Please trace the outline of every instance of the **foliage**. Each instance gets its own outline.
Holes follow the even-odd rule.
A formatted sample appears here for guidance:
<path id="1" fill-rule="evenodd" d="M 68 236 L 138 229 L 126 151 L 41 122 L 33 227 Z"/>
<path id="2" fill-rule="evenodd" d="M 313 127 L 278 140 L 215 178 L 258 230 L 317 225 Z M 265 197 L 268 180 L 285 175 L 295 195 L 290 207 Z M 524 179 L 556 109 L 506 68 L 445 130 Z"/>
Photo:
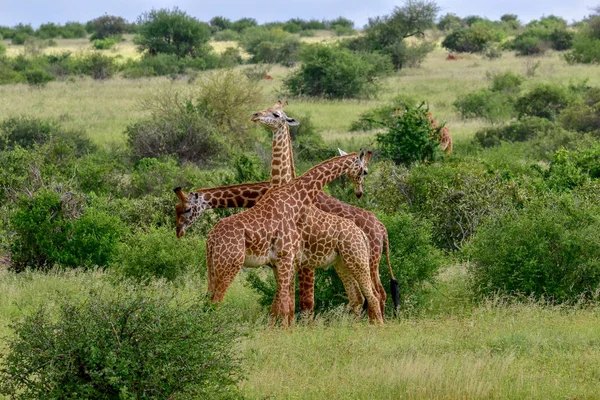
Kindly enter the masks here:
<path id="1" fill-rule="evenodd" d="M 241 18 L 231 24 L 230 29 L 231 29 L 240 33 L 247 29 L 247 28 L 254 27 L 258 25 L 258 22 L 253 18 Z"/>
<path id="2" fill-rule="evenodd" d="M 93 208 L 86 209 L 81 197 L 70 192 L 60 193 L 42 189 L 32 197 L 22 196 L 18 203 L 16 211 L 10 223 L 16 235 L 11 245 L 12 267 L 19 272 L 26 267 L 39 268 L 47 268 L 57 264 L 72 267 L 106 266 L 114 254 L 117 243 L 126 230 L 120 220 L 101 211 Z"/>
<path id="3" fill-rule="evenodd" d="M 380 128 L 383 125 L 391 123 L 393 120 L 395 111 L 400 109 L 401 110 L 407 107 L 414 107 L 418 104 L 415 99 L 401 95 L 399 95 L 394 98 L 390 104 L 373 108 L 361 114 L 358 120 L 351 122 L 350 131 L 368 131 L 376 128 Z"/>
<path id="4" fill-rule="evenodd" d="M 16 148 L 14 147 L 18 146 L 26 148 L 30 148 L 37 144 L 42 144 L 53 138 L 58 138 L 73 143 L 76 147 L 78 153 L 86 152 L 93 148 L 89 139 L 85 137 L 83 132 L 64 129 L 57 121 L 32 117 L 21 116 L 8 118 L 0 123 L 0 150 Z"/>
<path id="5" fill-rule="evenodd" d="M 596 37 L 591 29 L 584 29 L 577 34 L 573 40 L 572 49 L 564 55 L 568 63 L 582 63 L 589 64 L 594 63 L 596 64 L 600 62 L 600 34 Z M 597 25 L 600 26 L 600 16 L 594 18 L 594 21 L 598 20 Z"/>
<path id="6" fill-rule="evenodd" d="M 376 137 L 378 148 L 381 153 L 382 157 L 390 159 L 396 164 L 409 165 L 416 162 L 435 161 L 439 156 L 440 152 L 439 141 L 443 125 L 433 128 L 427 115 L 430 109 L 422 104 L 416 107 L 412 107 L 406 106 L 403 111 L 394 116 L 392 120 L 388 122 L 384 122 L 385 133 L 378 133 Z"/>
<path id="7" fill-rule="evenodd" d="M 0 57 L 3 57 L 5 55 L 6 51 L 7 50 L 5 45 L 1 42 L 0 43 Z"/>
<path id="8" fill-rule="evenodd" d="M 180 239 L 176 238 L 174 230 L 167 227 L 158 228 L 150 228 L 146 231 L 137 231 L 132 234 L 120 245 L 112 263 L 114 269 L 124 276 L 143 281 L 147 281 L 154 277 L 173 281 L 184 273 L 192 270 L 205 276 L 205 269 L 201 267 L 205 262 L 205 245 L 203 240 L 190 235 Z"/>
<path id="9" fill-rule="evenodd" d="M 447 13 L 439 19 L 437 24 L 437 28 L 442 31 L 453 31 L 459 28 L 463 27 L 464 24 L 462 19 L 453 13 Z"/>
<path id="10" fill-rule="evenodd" d="M 120 41 L 120 37 L 107 37 L 103 39 L 97 39 L 92 42 L 92 45 L 94 49 L 99 50 L 107 50 L 112 48 L 116 44 Z"/>
<path id="11" fill-rule="evenodd" d="M 596 136 L 600 135 L 600 88 L 592 88 L 585 93 L 581 101 L 577 101 L 569 105 L 568 107 L 561 111 L 559 118 L 561 125 L 567 129 L 582 132 L 596 133 Z"/>
<path id="12" fill-rule="evenodd" d="M 531 90 L 516 101 L 515 108 L 519 117 L 528 116 L 534 116 L 548 119 L 554 121 L 563 109 L 565 109 L 572 101 L 572 95 L 564 88 L 560 86 L 549 84 L 538 84 Z"/>
<path id="13" fill-rule="evenodd" d="M 522 56 L 537 55 L 545 53 L 550 47 L 549 43 L 538 36 L 527 32 L 526 32 L 517 36 L 512 43 L 512 48 L 516 51 L 517 55 Z"/>
<path id="14" fill-rule="evenodd" d="M 442 43 L 442 46 L 452 51 L 460 52 L 477 53 L 485 51 L 491 44 L 500 42 L 504 36 L 503 32 L 494 27 L 486 23 L 476 23 L 466 28 L 460 28 L 448 34 Z"/>
<path id="15" fill-rule="evenodd" d="M 385 226 L 387 230 L 390 249 L 390 259 L 395 278 L 398 279 L 401 297 L 401 308 L 418 303 L 425 289 L 423 285 L 427 282 L 431 282 L 444 262 L 443 252 L 433 246 L 431 223 L 418 219 L 408 212 L 398 212 L 392 215 L 379 214 L 378 218 Z M 389 271 L 385 254 L 384 253 L 379 268 L 381 280 L 388 293 L 388 299 L 391 295 L 388 284 L 390 280 Z"/>
<path id="16" fill-rule="evenodd" d="M 508 119 L 514 115 L 514 101 L 513 97 L 504 92 L 494 91 L 487 89 L 481 89 L 477 91 L 458 96 L 453 105 L 460 114 L 462 118 L 468 119 L 473 118 L 482 118 L 492 122 L 496 122 Z"/>
<path id="17" fill-rule="evenodd" d="M 117 71 L 118 67 L 114 58 L 99 52 L 90 52 L 76 60 L 76 71 L 84 75 L 90 76 L 96 80 L 103 80 L 111 78 Z"/>
<path id="18" fill-rule="evenodd" d="M 515 142 L 521 142 L 530 140 L 536 137 L 542 138 L 554 135 L 560 134 L 562 128 L 556 124 L 543 118 L 534 116 L 532 117 L 524 117 L 516 121 L 512 121 L 508 124 L 503 126 L 484 128 L 476 132 L 475 139 L 484 147 L 488 147 L 500 145 L 502 141 Z"/>
<path id="19" fill-rule="evenodd" d="M 600 283 L 599 247 L 600 239 L 597 227 L 599 215 L 597 206 L 575 196 L 564 195 L 556 196 L 552 195 L 538 200 L 523 209 L 508 213 L 482 227 L 474 238 L 468 249 L 468 254 L 472 262 L 471 271 L 475 293 L 479 296 L 501 294 L 531 296 L 558 302 L 575 301 L 582 295 L 592 295 Z"/>
<path id="20" fill-rule="evenodd" d="M 302 58 L 304 62 L 299 69 L 288 76 L 284 81 L 285 88 L 293 95 L 320 96 L 331 98 L 351 98 L 369 95 L 376 87 L 376 78 L 391 69 L 384 59 L 379 58 L 374 54 L 368 56 L 356 54 L 345 48 L 321 44 L 306 46 Z"/>
<path id="21" fill-rule="evenodd" d="M 111 37 L 120 36 L 128 31 L 128 23 L 124 18 L 111 15 L 104 15 L 91 21 L 91 34 L 90 41 L 101 40 Z"/>
<path id="22" fill-rule="evenodd" d="M 123 290 L 111 296 L 93 291 L 81 299 L 62 298 L 55 312 L 48 311 L 47 304 L 10 325 L 15 334 L 7 341 L 7 351 L 2 357 L 0 393 L 19 399 L 58 398 L 86 398 L 90 399 L 123 398 L 163 399 L 168 398 L 233 398 L 237 396 L 236 382 L 241 378 L 240 364 L 234 353 L 237 331 L 223 311 L 214 309 L 198 299 L 183 301 L 174 299 L 173 294 L 165 293 L 154 294 L 135 290 Z"/>
<path id="23" fill-rule="evenodd" d="M 240 39 L 240 35 L 237 32 L 230 29 L 224 29 L 226 30 L 221 30 L 216 32 L 213 36 L 213 40 L 218 41 L 237 41 Z"/>
<path id="24" fill-rule="evenodd" d="M 297 58 L 297 53 L 300 47 L 300 43 L 298 39 L 287 32 L 279 28 L 269 29 L 257 26 L 245 29 L 239 43 L 246 51 L 252 55 L 251 61 L 255 63 L 279 63 L 289 66 L 293 66 Z"/>
<path id="25" fill-rule="evenodd" d="M 241 153 L 234 158 L 232 162 L 232 167 L 234 174 L 234 183 L 260 182 L 269 179 L 269 173 L 265 168 L 264 163 L 256 156 L 245 153 Z"/>
<path id="26" fill-rule="evenodd" d="M 147 52 L 153 56 L 160 53 L 169 54 L 174 54 L 180 57 L 188 56 L 197 57 L 202 57 L 210 52 L 210 48 L 207 43 L 210 39 L 210 30 L 209 26 L 175 7 L 171 10 L 167 9 L 152 10 L 141 15 L 138 20 L 138 33 L 134 40 L 140 52 Z"/>
<path id="27" fill-rule="evenodd" d="M 514 94 L 519 92 L 524 79 L 521 75 L 508 71 L 504 72 L 495 74 L 491 76 L 492 82 L 489 90 L 496 92 L 502 92 Z"/>
<path id="28" fill-rule="evenodd" d="M 290 133 L 292 140 L 293 153 L 298 161 L 303 162 L 319 162 L 337 156 L 334 149 L 328 148 L 322 136 L 319 134 L 310 114 L 295 118 L 302 122 L 298 125 L 290 127 Z"/>

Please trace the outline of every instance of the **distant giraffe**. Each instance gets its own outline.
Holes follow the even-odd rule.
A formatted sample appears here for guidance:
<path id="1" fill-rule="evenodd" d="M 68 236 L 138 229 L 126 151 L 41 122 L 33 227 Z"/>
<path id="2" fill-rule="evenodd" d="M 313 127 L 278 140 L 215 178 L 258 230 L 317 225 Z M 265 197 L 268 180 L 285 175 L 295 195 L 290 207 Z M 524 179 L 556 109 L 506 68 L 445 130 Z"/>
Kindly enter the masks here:
<path id="1" fill-rule="evenodd" d="M 452 140 L 448 126 L 443 126 L 440 131 L 440 145 L 443 151 L 447 154 L 451 154 L 453 150 L 453 145 Z M 428 117 L 432 127 L 435 128 L 439 127 L 440 125 L 433 117 L 431 113 L 427 111 L 427 117 Z"/>
<path id="2" fill-rule="evenodd" d="M 280 316 L 285 327 L 290 323 L 290 304 L 293 304 L 293 286 L 294 266 L 302 263 L 302 259 L 295 260 L 302 244 L 301 232 L 297 229 L 303 218 L 310 218 L 306 211 L 323 186 L 343 173 L 347 173 L 354 185 L 356 195 L 362 194 L 362 184 L 368 161 L 367 153 L 362 151 L 326 161 L 311 169 L 302 176 L 287 184 L 270 189 L 255 206 L 243 212 L 221 220 L 208 235 L 207 244 L 208 288 L 213 301 L 220 303 L 228 287 L 243 265 L 254 267 L 262 265 L 275 265 L 277 269 L 276 279 L 278 284 L 277 294 L 271 310 L 271 324 Z M 367 257 L 361 258 L 360 254 L 366 254 L 367 246 L 362 230 L 332 228 L 329 234 L 341 242 L 354 244 L 354 246 L 345 246 L 349 253 L 342 255 L 344 269 L 340 272 L 343 277 L 352 276 L 369 302 L 369 315 L 372 322 L 376 321 L 383 323 L 377 297 L 373 292 Z M 185 195 L 178 188 L 177 193 L 180 199 Z M 348 224 L 346 228 L 353 226 Z"/>

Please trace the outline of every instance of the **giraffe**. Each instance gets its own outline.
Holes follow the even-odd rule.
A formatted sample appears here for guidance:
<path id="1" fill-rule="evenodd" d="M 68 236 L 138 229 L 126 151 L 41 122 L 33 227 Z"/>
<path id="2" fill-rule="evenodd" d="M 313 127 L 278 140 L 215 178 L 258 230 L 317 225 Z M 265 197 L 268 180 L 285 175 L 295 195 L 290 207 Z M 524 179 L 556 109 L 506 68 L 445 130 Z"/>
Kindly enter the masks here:
<path id="1" fill-rule="evenodd" d="M 453 145 L 451 135 L 448 127 L 444 125 L 440 130 L 440 145 L 445 154 L 451 154 L 453 150 Z M 441 125 L 435 120 L 430 112 L 425 113 L 429 119 L 430 123 L 433 128 L 437 128 Z"/>
<path id="2" fill-rule="evenodd" d="M 335 250 L 330 246 L 335 246 L 337 243 L 331 241 L 329 237 L 320 230 L 321 226 L 339 225 L 344 223 L 336 219 L 343 218 L 330 213 L 328 214 L 312 204 L 307 212 L 311 214 L 311 218 L 306 218 L 299 226 L 302 236 L 306 261 L 298 269 L 300 287 L 301 309 L 308 309 L 311 315 L 314 309 L 314 268 L 330 266 L 321 263 L 331 261 L 317 256 L 317 249 L 323 253 L 330 253 Z M 288 117 L 282 109 L 289 104 L 280 100 L 274 105 L 264 110 L 254 113 L 251 120 L 265 126 L 273 132 L 272 153 L 272 165 L 270 175 L 271 188 L 291 181 L 296 177 L 293 157 L 291 137 L 289 127 L 299 125 L 296 120 Z M 355 305 L 365 300 L 356 288 L 356 283 L 338 273 L 348 295 L 351 309 L 355 309 Z M 378 297 L 382 315 L 384 314 L 385 300 L 386 295 L 380 280 L 378 271 L 379 257 L 371 276 Z M 318 224 L 319 220 L 323 220 L 324 224 Z M 337 270 L 344 270 L 339 265 Z M 390 266 L 390 272 L 393 278 L 393 273 Z M 335 249 L 339 252 L 344 249 Z M 382 254 L 380 248 L 378 254 Z"/>
<path id="3" fill-rule="evenodd" d="M 253 115 L 252 120 L 262 123 L 273 131 L 273 150 L 271 174 L 271 183 L 263 182 L 197 190 L 195 195 L 180 197 L 180 202 L 176 207 L 176 237 L 184 236 L 185 232 L 206 209 L 234 207 L 252 207 L 267 191 L 273 182 L 276 186 L 283 181 L 289 181 L 295 177 L 291 141 L 288 125 L 297 125 L 296 121 L 288 118 L 282 110 L 288 104 L 278 101 L 275 105 Z M 379 265 L 384 245 L 391 278 L 391 289 L 395 310 L 399 305 L 398 282 L 394 277 L 390 262 L 387 230 L 372 212 L 346 204 L 320 191 L 313 204 L 320 210 L 353 221 L 366 235 L 369 242 L 369 262 L 372 280 L 378 294 L 381 313 L 384 315 L 386 294 L 379 277 Z M 303 313 L 313 314 L 314 306 L 314 270 L 309 267 L 303 267 L 298 270 L 300 286 L 300 308 Z"/>
<path id="4" fill-rule="evenodd" d="M 307 207 L 311 205 L 314 198 L 328 182 L 346 172 L 354 184 L 356 196 L 362 195 L 362 183 L 368 170 L 369 155 L 361 149 L 361 153 L 354 153 L 328 160 L 314 167 L 295 180 L 279 187 L 272 188 L 250 209 L 219 221 L 207 237 L 208 290 L 213 302 L 221 302 L 228 287 L 243 265 L 255 267 L 267 264 L 276 265 L 277 294 L 271 310 L 271 326 L 280 316 L 283 325 L 288 327 L 290 319 L 290 304 L 293 304 L 293 288 L 294 266 L 302 264 L 301 241 L 301 234 L 298 230 L 298 224 L 304 219 L 311 218 L 310 213 L 306 213 Z M 328 233 L 336 236 L 336 240 L 350 244 L 344 247 L 349 252 L 340 256 L 343 262 L 342 276 L 352 276 L 368 301 L 370 321 L 383 323 L 377 297 L 373 292 L 368 263 L 368 244 L 362 231 L 348 221 L 342 219 L 344 226 L 334 226 Z M 177 193 L 181 200 L 183 194 L 180 188 Z"/>

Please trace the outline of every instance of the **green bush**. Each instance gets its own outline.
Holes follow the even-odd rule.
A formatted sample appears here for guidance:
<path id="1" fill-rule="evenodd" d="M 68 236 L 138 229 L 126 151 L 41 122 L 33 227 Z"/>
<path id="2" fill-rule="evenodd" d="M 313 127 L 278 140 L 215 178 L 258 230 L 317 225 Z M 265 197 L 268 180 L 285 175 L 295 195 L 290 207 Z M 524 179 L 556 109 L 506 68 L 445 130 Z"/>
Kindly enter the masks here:
<path id="1" fill-rule="evenodd" d="M 562 51 L 570 49 L 573 45 L 574 33 L 570 31 L 555 29 L 550 35 L 549 39 L 553 49 L 558 51 Z"/>
<path id="2" fill-rule="evenodd" d="M 89 33 L 91 33 L 90 41 L 99 40 L 114 36 L 120 36 L 128 31 L 128 24 L 126 20 L 121 17 L 109 15 L 104 15 L 89 22 L 90 28 Z"/>
<path id="3" fill-rule="evenodd" d="M 487 219 L 495 215 L 504 213 L 518 205 L 521 197 L 514 182 L 507 180 L 488 166 L 474 160 L 468 159 L 452 163 L 418 164 L 409 169 L 389 163 L 380 163 L 374 175 L 367 183 L 369 207 L 390 214 L 406 210 L 432 223 L 432 237 L 436 246 L 448 250 L 457 250 L 468 240 Z"/>
<path id="4" fill-rule="evenodd" d="M 213 36 L 213 40 L 218 41 L 237 41 L 241 38 L 240 37 L 239 33 L 230 29 L 227 29 L 216 32 Z"/>
<path id="5" fill-rule="evenodd" d="M 559 118 L 561 125 L 567 129 L 582 132 L 588 132 L 600 137 L 600 88 L 593 88 L 586 92 L 583 97 L 582 101 L 575 102 L 562 111 Z"/>
<path id="6" fill-rule="evenodd" d="M 536 137 L 545 137 L 560 133 L 562 130 L 560 126 L 546 119 L 537 117 L 523 117 L 504 126 L 484 128 L 475 133 L 475 139 L 484 147 L 490 147 L 500 145 L 502 141 L 513 142 L 522 142 L 530 140 Z"/>
<path id="7" fill-rule="evenodd" d="M 89 76 L 96 80 L 102 80 L 111 78 L 117 71 L 118 67 L 114 58 L 99 52 L 91 52 L 76 60 L 76 71 L 81 74 Z"/>
<path id="8" fill-rule="evenodd" d="M 37 68 L 33 69 L 29 69 L 23 72 L 23 73 L 28 84 L 34 86 L 41 87 L 45 86 L 49 82 L 55 80 L 55 77 L 42 68 Z"/>
<path id="9" fill-rule="evenodd" d="M 140 280 L 147 281 L 154 277 L 174 280 L 186 272 L 191 270 L 204 276 L 206 272 L 205 265 L 205 242 L 197 237 L 188 235 L 180 240 L 176 238 L 174 229 L 167 227 L 158 228 L 150 228 L 146 231 L 136 231 L 120 244 L 112 264 L 114 269 L 122 275 Z"/>
<path id="10" fill-rule="evenodd" d="M 560 196 L 553 196 L 535 201 L 524 209 L 508 213 L 481 228 L 470 244 L 468 254 L 472 262 L 470 270 L 475 293 L 479 296 L 487 296 L 499 294 L 531 296 L 557 302 L 577 301 L 582 296 L 591 296 L 597 290 L 600 283 L 600 232 L 597 228 L 600 214 L 597 206 L 567 194 Z"/>
<path id="11" fill-rule="evenodd" d="M 231 47 L 227 47 L 225 51 L 221 53 L 219 60 L 219 68 L 232 68 L 238 65 L 243 64 L 243 59 L 241 55 L 240 50 L 237 48 Z"/>
<path id="12" fill-rule="evenodd" d="M 492 91 L 488 89 L 480 89 L 480 90 L 459 96 L 453 104 L 456 110 L 460 113 L 461 117 L 466 119 L 475 118 L 482 118 L 492 122 L 497 122 L 509 119 L 515 114 L 514 107 L 514 98 L 505 92 L 496 91 Z"/>
<path id="13" fill-rule="evenodd" d="M 437 27 L 440 31 L 451 31 L 463 27 L 463 20 L 455 14 L 451 13 L 447 13 L 438 20 Z"/>
<path id="14" fill-rule="evenodd" d="M 490 89 L 495 92 L 502 92 L 514 94 L 519 92 L 524 79 L 521 75 L 516 74 L 510 71 L 506 71 L 502 73 L 498 73 L 492 76 L 492 83 Z"/>
<path id="15" fill-rule="evenodd" d="M 335 151 L 327 146 L 323 138 L 319 133 L 312 120 L 309 114 L 295 118 L 301 122 L 301 124 L 289 128 L 292 139 L 293 154 L 299 162 L 310 162 L 308 163 L 320 162 L 329 158 L 336 156 Z"/>
<path id="16" fill-rule="evenodd" d="M 538 55 L 543 54 L 549 49 L 551 45 L 548 41 L 543 39 L 537 35 L 529 32 L 525 32 L 517 36 L 514 40 L 512 44 L 512 48 L 516 51 L 517 55 L 521 56 Z"/>
<path id="17" fill-rule="evenodd" d="M 431 224 L 423 220 L 418 219 L 406 212 L 399 212 L 392 215 L 379 214 L 378 218 L 386 226 L 390 248 L 390 259 L 395 278 L 399 281 L 401 300 L 401 308 L 405 308 L 410 305 L 414 306 L 419 303 L 425 290 L 423 284 L 431 282 L 444 262 L 444 258 L 442 252 L 433 246 Z M 381 280 L 390 298 L 389 285 L 390 279 L 387 261 L 384 254 L 379 268 Z"/>
<path id="18" fill-rule="evenodd" d="M 377 88 L 376 81 L 377 77 L 390 71 L 390 64 L 386 65 L 385 60 L 378 59 L 373 55 L 366 56 L 353 53 L 347 49 L 335 46 L 317 44 L 307 46 L 302 58 L 304 62 L 299 69 L 288 76 L 284 81 L 285 88 L 293 95 L 322 96 L 330 98 L 353 98 L 371 94 Z"/>
<path id="19" fill-rule="evenodd" d="M 244 31 L 239 43 L 252 57 L 251 62 L 256 63 L 279 63 L 289 66 L 293 66 L 297 59 L 300 46 L 300 42 L 298 38 L 279 28 L 270 29 L 258 27 L 250 27 Z"/>
<path id="20" fill-rule="evenodd" d="M 138 47 L 139 51 L 155 55 L 160 53 L 173 54 L 179 57 L 189 56 L 194 57 L 202 57 L 212 51 L 208 43 L 210 39 L 210 28 L 208 24 L 199 21 L 176 7 L 172 9 L 154 9 L 141 15 L 138 20 L 138 30 L 134 42 Z"/>
<path id="21" fill-rule="evenodd" d="M 572 95 L 564 88 L 560 86 L 549 84 L 538 84 L 531 90 L 516 101 L 515 106 L 519 118 L 526 116 L 532 116 L 549 119 L 555 121 L 560 112 L 568 106 L 573 100 Z"/>
<path id="22" fill-rule="evenodd" d="M 7 49 L 5 45 L 1 42 L 0 43 L 0 57 L 4 56 L 6 53 Z"/>
<path id="23" fill-rule="evenodd" d="M 83 132 L 77 131 L 66 130 L 57 121 L 33 117 L 21 116 L 8 118 L 0 123 L 0 150 L 11 149 L 17 146 L 26 148 L 30 148 L 37 144 L 42 144 L 53 138 L 61 139 L 74 145 L 77 153 L 80 154 L 94 149 L 93 145 Z"/>
<path id="24" fill-rule="evenodd" d="M 376 138 L 378 149 L 381 153 L 382 157 L 390 159 L 396 164 L 409 165 L 415 162 L 434 161 L 438 158 L 441 152 L 439 141 L 443 125 L 433 128 L 427 115 L 429 108 L 422 104 L 417 107 L 405 107 L 402 113 L 395 115 L 393 119 L 384 126 L 385 132 L 377 134 Z"/>
<path id="25" fill-rule="evenodd" d="M 16 45 L 24 45 L 28 38 L 32 36 L 31 35 L 26 33 L 17 33 L 12 37 L 11 42 L 11 44 Z"/>
<path id="26" fill-rule="evenodd" d="M 32 197 L 24 196 L 18 202 L 16 211 L 12 217 L 11 224 L 15 234 L 11 247 L 12 268 L 21 272 L 25 267 L 48 269 L 56 264 L 72 267 L 106 266 L 111 260 L 119 240 L 125 231 L 124 225 L 115 217 L 93 208 L 86 209 L 83 198 L 70 192 L 60 194 L 43 188 Z"/>
<path id="27" fill-rule="evenodd" d="M 577 63 L 592 64 L 596 64 L 600 62 L 600 39 L 587 36 L 585 33 L 579 33 L 574 39 L 571 51 L 567 52 L 565 56 L 566 61 L 572 64 Z"/>
<path id="28" fill-rule="evenodd" d="M 238 398 L 237 383 L 241 376 L 240 362 L 235 355 L 235 342 L 239 332 L 222 310 L 213 309 L 201 300 L 185 301 L 174 299 L 172 294 L 165 293 L 151 294 L 147 292 L 129 290 L 108 296 L 93 291 L 82 299 L 61 299 L 55 312 L 49 312 L 46 304 L 10 326 L 15 334 L 8 339 L 0 370 L 0 393 L 16 399 L 63 398 L 84 398 L 88 399 L 129 398 L 157 399 L 176 398 Z"/>
<path id="29" fill-rule="evenodd" d="M 92 43 L 93 48 L 97 50 L 107 50 L 113 48 L 115 44 L 119 43 L 121 38 L 117 37 L 106 37 L 108 38 L 94 40 Z"/>
<path id="30" fill-rule="evenodd" d="M 380 127 L 392 121 L 394 117 L 394 112 L 399 109 L 402 110 L 407 107 L 414 107 L 417 105 L 417 101 L 413 98 L 402 95 L 397 95 L 389 105 L 387 105 L 370 109 L 360 115 L 358 120 L 351 122 L 350 131 L 369 131 Z"/>
<path id="31" fill-rule="evenodd" d="M 488 24 L 484 23 L 476 23 L 466 28 L 460 28 L 447 35 L 441 45 L 451 51 L 461 52 L 476 53 L 482 52 L 488 48 L 493 43 L 497 43 L 501 42 L 504 36 L 503 32 L 492 27 Z"/>

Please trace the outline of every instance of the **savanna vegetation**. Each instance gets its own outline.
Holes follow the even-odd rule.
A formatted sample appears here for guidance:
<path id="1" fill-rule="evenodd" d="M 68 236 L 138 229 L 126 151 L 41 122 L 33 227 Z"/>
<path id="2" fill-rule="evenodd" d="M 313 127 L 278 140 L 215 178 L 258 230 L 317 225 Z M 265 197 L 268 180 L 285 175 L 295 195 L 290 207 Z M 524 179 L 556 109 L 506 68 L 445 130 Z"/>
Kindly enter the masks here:
<path id="1" fill-rule="evenodd" d="M 143 12 L 136 22 L 107 14 L 87 23 L 0 26 L 0 260 L 0 398 L 398 398 L 594 398 L 599 390 L 598 320 L 600 284 L 600 129 L 599 10 L 573 25 L 552 14 L 524 24 L 514 13 L 495 21 L 476 16 L 441 15 L 436 2 L 410 1 L 369 22 L 361 31 L 347 18 L 259 23 L 250 17 L 234 21 L 218 16 L 205 23 L 177 8 Z M 316 271 L 316 318 L 310 323 L 300 318 L 291 332 L 265 328 L 276 285 L 269 268 L 240 273 L 219 309 L 206 302 L 205 237 L 218 220 L 241 210 L 230 209 L 206 211 L 182 239 L 175 238 L 174 186 L 188 190 L 269 179 L 271 133 L 249 121 L 250 115 L 284 97 L 290 101 L 286 113 L 301 123 L 291 130 L 297 173 L 336 155 L 338 147 L 351 152 L 363 147 L 374 150 L 363 198 L 356 200 L 349 179 L 334 180 L 325 191 L 343 201 L 375 212 L 389 232 L 392 268 L 402 290 L 399 313 L 389 308 L 385 327 L 377 328 L 348 314 L 344 290 L 333 268 Z M 454 153 L 443 154 L 438 141 L 443 127 L 451 129 Z M 385 286 L 390 281 L 385 257 L 379 271 Z M 173 27 L 185 27 L 186 35 L 173 34 Z"/>

